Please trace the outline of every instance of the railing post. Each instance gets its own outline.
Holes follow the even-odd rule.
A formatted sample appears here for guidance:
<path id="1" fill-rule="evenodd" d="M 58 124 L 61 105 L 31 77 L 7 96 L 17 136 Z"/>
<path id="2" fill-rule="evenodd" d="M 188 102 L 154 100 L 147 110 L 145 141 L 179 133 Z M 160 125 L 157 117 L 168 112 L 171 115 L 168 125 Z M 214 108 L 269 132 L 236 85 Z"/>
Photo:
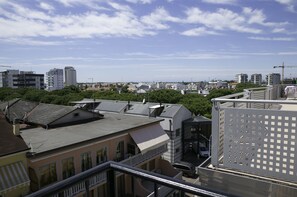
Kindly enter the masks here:
<path id="1" fill-rule="evenodd" d="M 135 185 L 134 180 L 134 176 L 131 176 L 131 184 L 132 188 L 131 188 L 133 196 L 134 197 L 135 197 L 135 188 L 134 183 Z"/>
<path id="2" fill-rule="evenodd" d="M 158 184 L 156 183 L 154 183 L 154 196 L 157 197 L 158 197 Z"/>
<path id="3" fill-rule="evenodd" d="M 107 190 L 110 197 L 116 197 L 116 183 L 115 172 L 112 168 L 111 170 L 107 170 Z"/>
<path id="4" fill-rule="evenodd" d="M 219 162 L 219 141 L 220 133 L 219 129 L 220 119 L 220 114 L 219 103 L 215 101 L 213 101 L 212 114 L 212 148 L 212 153 L 211 162 L 213 166 L 218 166 Z"/>
<path id="5" fill-rule="evenodd" d="M 84 183 L 85 185 L 85 191 L 86 197 L 89 197 L 89 179 L 86 179 Z"/>

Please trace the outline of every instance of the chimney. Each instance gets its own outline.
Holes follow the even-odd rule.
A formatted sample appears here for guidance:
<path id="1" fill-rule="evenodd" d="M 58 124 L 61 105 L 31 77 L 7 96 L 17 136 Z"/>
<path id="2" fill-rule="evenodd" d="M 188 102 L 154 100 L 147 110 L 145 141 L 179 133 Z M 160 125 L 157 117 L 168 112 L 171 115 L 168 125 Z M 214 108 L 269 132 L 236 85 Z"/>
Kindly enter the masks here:
<path id="1" fill-rule="evenodd" d="M 13 132 L 15 136 L 19 136 L 20 134 L 20 127 L 19 120 L 18 119 L 14 119 L 13 124 Z"/>

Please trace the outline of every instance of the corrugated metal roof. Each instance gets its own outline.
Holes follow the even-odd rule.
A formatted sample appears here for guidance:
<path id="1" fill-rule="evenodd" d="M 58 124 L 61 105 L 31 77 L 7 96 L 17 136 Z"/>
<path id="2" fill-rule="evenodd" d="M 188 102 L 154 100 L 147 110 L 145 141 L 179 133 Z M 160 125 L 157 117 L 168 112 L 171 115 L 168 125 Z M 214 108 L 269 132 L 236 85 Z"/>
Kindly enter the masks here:
<path id="1" fill-rule="evenodd" d="M 37 106 L 28 114 L 27 119 L 28 122 L 43 125 L 47 125 L 56 120 L 75 110 L 79 110 L 72 106 L 55 105 L 53 104 L 47 104 L 41 103 Z"/>
<path id="2" fill-rule="evenodd" d="M 19 100 L 10 106 L 8 110 L 6 112 L 6 116 L 10 119 L 8 120 L 13 121 L 15 119 L 23 119 L 25 116 L 27 114 L 35 108 L 38 104 L 39 103 L 25 101 L 21 100 Z"/>

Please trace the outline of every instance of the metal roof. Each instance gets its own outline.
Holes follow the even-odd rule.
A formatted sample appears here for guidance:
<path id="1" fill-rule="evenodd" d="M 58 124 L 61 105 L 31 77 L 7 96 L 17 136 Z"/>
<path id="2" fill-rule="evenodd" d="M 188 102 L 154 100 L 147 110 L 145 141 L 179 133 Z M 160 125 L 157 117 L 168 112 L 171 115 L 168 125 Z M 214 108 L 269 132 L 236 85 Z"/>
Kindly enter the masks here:
<path id="1" fill-rule="evenodd" d="M 96 109 L 100 111 L 116 112 L 118 113 L 122 112 L 126 107 L 127 109 L 128 103 L 127 101 L 122 101 L 106 100 L 101 100 L 99 105 Z"/>
<path id="2" fill-rule="evenodd" d="M 56 105 L 52 104 L 47 104 L 41 103 L 37 106 L 28 114 L 27 119 L 28 122 L 37 124 L 42 125 L 47 125 L 56 120 L 75 110 L 80 110 L 76 108 L 71 106 Z"/>
<path id="3" fill-rule="evenodd" d="M 161 121 L 162 120 L 154 118 L 138 117 L 134 117 L 126 115 L 106 113 L 104 118 L 96 121 L 64 127 L 61 127 L 47 130 L 42 128 L 37 128 L 25 130 L 22 131 L 21 135 L 27 144 L 29 144 L 32 148 L 32 152 L 37 153 L 41 153 L 53 150 L 94 139 L 110 135 L 129 130 L 135 130 L 135 128 L 143 126 Z"/>
<path id="4" fill-rule="evenodd" d="M 28 147 L 22 138 L 18 137 L 13 134 L 13 129 L 12 125 L 7 122 L 3 113 L 0 112 L 0 156 L 8 155 L 11 154 L 23 151 L 28 149 Z"/>

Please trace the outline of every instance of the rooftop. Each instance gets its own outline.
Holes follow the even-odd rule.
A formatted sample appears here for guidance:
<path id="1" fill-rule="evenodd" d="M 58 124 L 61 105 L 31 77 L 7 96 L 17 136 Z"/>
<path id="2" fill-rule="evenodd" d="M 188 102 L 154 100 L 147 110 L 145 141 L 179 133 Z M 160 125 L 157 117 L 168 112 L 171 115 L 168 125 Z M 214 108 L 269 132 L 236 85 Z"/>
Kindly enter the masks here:
<path id="1" fill-rule="evenodd" d="M 37 128 L 25 130 L 21 131 L 21 135 L 27 144 L 29 144 L 33 148 L 32 152 L 37 153 L 41 153 L 68 146 L 88 141 L 115 134 L 139 127 L 162 121 L 161 119 L 138 117 L 133 117 L 125 115 L 118 114 L 114 114 L 106 113 L 103 119 L 83 124 L 76 125 L 51 129 L 47 130 L 42 128 Z"/>
<path id="2" fill-rule="evenodd" d="M 13 133 L 13 129 L 12 125 L 7 122 L 3 113 L 1 111 L 0 113 L 0 156 L 3 156 L 19 152 L 23 151 L 28 150 L 28 147 L 22 138 L 19 137 L 14 135 Z"/>

